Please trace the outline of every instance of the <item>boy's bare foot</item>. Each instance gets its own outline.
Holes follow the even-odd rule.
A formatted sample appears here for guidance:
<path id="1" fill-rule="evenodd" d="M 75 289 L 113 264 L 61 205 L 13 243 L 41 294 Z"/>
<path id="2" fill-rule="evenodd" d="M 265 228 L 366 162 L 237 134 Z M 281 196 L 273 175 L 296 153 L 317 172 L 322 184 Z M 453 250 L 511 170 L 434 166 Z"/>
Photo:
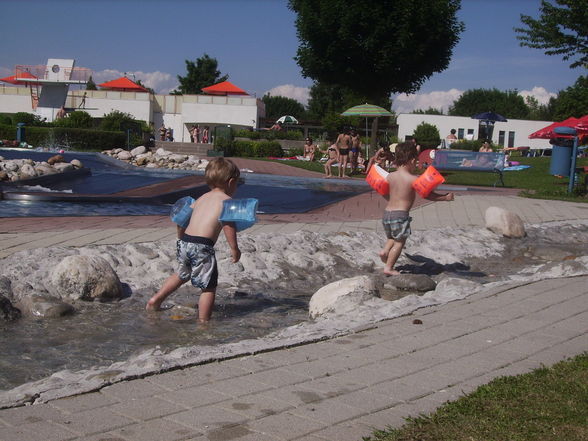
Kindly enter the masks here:
<path id="1" fill-rule="evenodd" d="M 388 255 L 389 254 L 382 250 L 378 254 L 382 262 L 385 263 L 387 262 Z"/>
<path id="2" fill-rule="evenodd" d="M 162 311 L 171 309 L 175 306 L 171 304 L 169 304 L 162 305 L 161 302 L 160 302 L 149 300 L 147 303 L 145 310 L 150 311 Z"/>
<path id="3" fill-rule="evenodd" d="M 384 269 L 383 272 L 385 275 L 392 276 L 400 275 L 401 273 L 395 270 L 388 270 Z"/>

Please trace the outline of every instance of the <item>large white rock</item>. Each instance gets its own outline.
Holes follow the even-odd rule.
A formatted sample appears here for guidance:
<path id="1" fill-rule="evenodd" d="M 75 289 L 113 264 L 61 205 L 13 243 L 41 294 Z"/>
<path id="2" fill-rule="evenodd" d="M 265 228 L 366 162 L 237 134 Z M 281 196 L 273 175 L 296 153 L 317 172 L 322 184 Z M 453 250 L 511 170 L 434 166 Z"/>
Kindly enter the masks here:
<path id="1" fill-rule="evenodd" d="M 116 299 L 121 297 L 123 292 L 121 283 L 116 273 L 105 259 L 99 256 L 72 255 L 64 258 L 52 271 L 50 275 L 50 280 L 53 287 L 54 294 L 61 298 L 87 300 L 103 300 Z"/>
<path id="2" fill-rule="evenodd" d="M 120 160 L 128 160 L 132 158 L 132 156 L 131 152 L 124 150 L 116 154 L 116 158 Z"/>
<path id="3" fill-rule="evenodd" d="M 57 163 L 53 165 L 54 169 L 61 173 L 68 171 L 72 171 L 75 169 L 73 165 L 70 163 Z"/>
<path id="4" fill-rule="evenodd" d="M 326 313 L 344 314 L 352 312 L 359 305 L 375 297 L 379 297 L 378 290 L 374 281 L 370 276 L 358 276 L 351 278 L 343 279 L 325 286 L 316 291 L 311 298 L 309 305 L 309 314 L 311 318 L 315 318 Z"/>
<path id="5" fill-rule="evenodd" d="M 131 150 L 130 153 L 132 157 L 135 157 L 146 152 L 146 147 L 144 146 L 138 146 Z"/>
<path id="6" fill-rule="evenodd" d="M 520 238 L 525 236 L 526 234 L 523 222 L 518 215 L 502 208 L 492 206 L 487 209 L 485 213 L 485 218 L 486 228 L 498 234 L 501 234 L 506 237 L 515 238 Z"/>

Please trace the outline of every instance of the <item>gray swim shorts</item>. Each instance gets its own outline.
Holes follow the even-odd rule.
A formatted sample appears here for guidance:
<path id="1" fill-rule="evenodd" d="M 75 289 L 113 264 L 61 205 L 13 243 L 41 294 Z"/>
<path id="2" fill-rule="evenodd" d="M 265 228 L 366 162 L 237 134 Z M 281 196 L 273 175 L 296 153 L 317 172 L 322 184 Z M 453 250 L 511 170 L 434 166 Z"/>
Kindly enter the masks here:
<path id="1" fill-rule="evenodd" d="M 191 280 L 192 285 L 204 290 L 213 290 L 217 287 L 218 281 L 218 271 L 214 248 L 214 242 L 210 239 L 197 236 L 192 236 L 184 234 L 177 242 L 177 246 L 178 276 L 183 281 Z"/>
<path id="2" fill-rule="evenodd" d="M 407 211 L 391 211 L 385 210 L 382 221 L 387 238 L 400 241 L 405 241 L 411 234 L 410 223 L 412 220 Z"/>

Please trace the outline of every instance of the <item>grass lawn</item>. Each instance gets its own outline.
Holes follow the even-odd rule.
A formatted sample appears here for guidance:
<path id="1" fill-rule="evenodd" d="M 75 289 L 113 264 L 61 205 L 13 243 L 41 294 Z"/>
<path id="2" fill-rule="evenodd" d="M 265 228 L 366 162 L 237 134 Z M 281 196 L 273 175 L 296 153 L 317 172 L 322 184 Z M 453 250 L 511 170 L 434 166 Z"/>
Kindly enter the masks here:
<path id="1" fill-rule="evenodd" d="M 538 440 L 543 441 L 575 441 L 588 440 L 588 352 L 577 357 L 557 364 L 549 368 L 542 368 L 523 375 L 499 378 L 454 402 L 445 404 L 432 414 L 411 419 L 401 428 L 374 432 L 373 437 L 364 438 L 365 441 L 477 441 L 499 440 L 518 441 Z"/>
<path id="2" fill-rule="evenodd" d="M 537 198 L 588 202 L 588 196 L 585 190 L 571 194 L 567 193 L 569 178 L 558 178 L 549 174 L 550 157 L 514 157 L 513 159 L 523 165 L 530 165 L 530 168 L 519 171 L 504 171 L 504 180 L 506 187 L 522 189 L 521 196 Z M 443 172 L 447 184 L 475 186 L 492 186 L 497 180 L 497 174 L 480 172 Z M 276 162 L 317 172 L 324 173 L 323 164 L 316 161 L 312 162 L 293 160 L 276 161 Z M 577 166 L 588 166 L 588 158 L 578 158 Z M 365 178 L 364 174 L 353 174 L 352 178 Z M 338 173 L 338 169 L 333 166 L 333 174 Z"/>

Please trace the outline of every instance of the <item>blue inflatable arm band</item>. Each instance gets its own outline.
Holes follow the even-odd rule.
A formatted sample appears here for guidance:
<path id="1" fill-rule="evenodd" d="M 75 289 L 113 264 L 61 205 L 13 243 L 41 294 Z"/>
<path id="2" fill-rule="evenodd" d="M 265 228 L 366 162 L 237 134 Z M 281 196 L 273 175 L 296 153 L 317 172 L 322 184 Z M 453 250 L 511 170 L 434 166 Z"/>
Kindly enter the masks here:
<path id="1" fill-rule="evenodd" d="M 181 198 L 173 205 L 170 213 L 170 217 L 172 221 L 178 225 L 183 228 L 187 228 L 189 224 L 193 210 L 191 206 L 195 201 L 192 197 L 188 196 Z"/>
<path id="2" fill-rule="evenodd" d="M 228 199 L 223 202 L 223 209 L 219 218 L 219 221 L 224 222 L 234 222 L 237 232 L 242 231 L 254 225 L 257 221 L 256 215 L 258 204 L 258 200 L 254 198 L 246 198 L 242 199 Z"/>

